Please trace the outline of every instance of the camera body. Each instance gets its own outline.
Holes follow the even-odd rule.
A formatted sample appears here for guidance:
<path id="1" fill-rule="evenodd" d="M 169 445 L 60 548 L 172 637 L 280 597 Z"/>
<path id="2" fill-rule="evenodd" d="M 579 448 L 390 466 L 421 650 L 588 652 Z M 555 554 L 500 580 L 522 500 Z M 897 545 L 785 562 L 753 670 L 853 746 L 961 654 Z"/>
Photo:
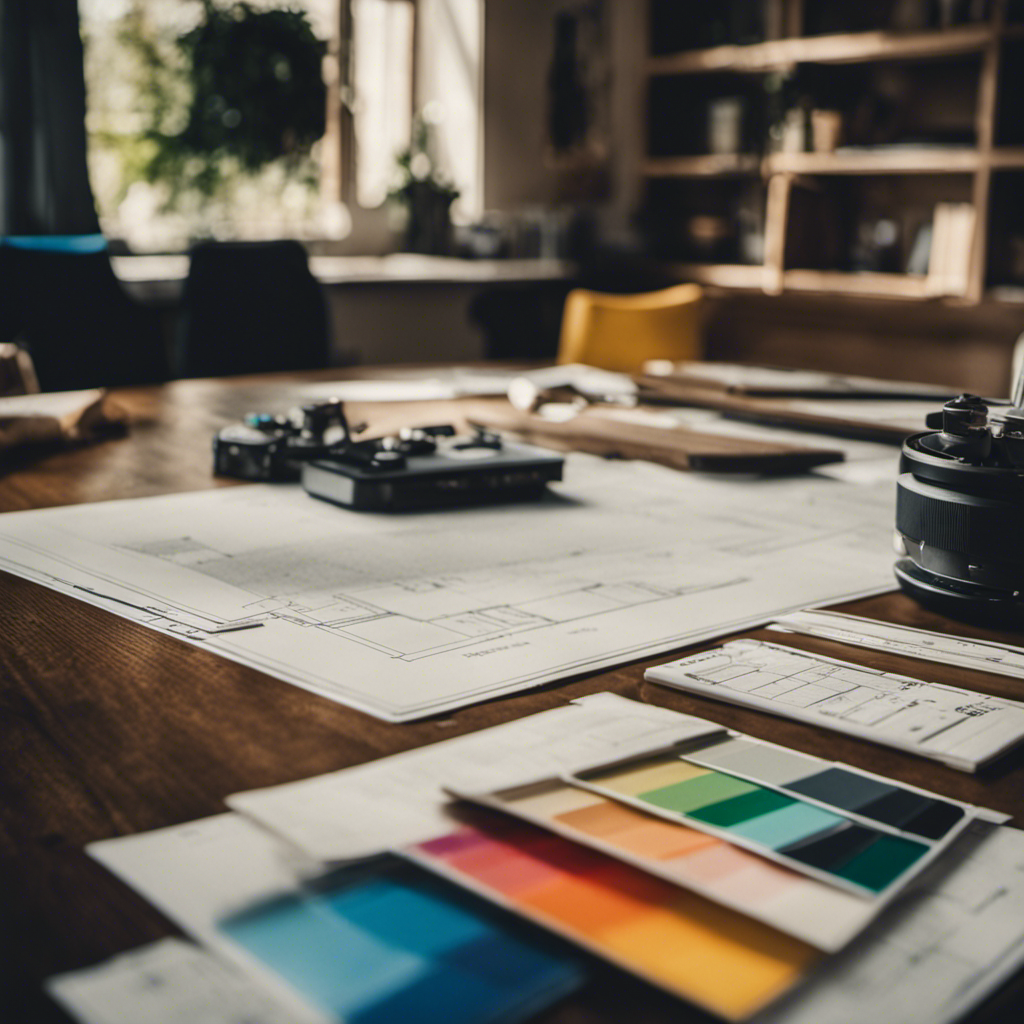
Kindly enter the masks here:
<path id="1" fill-rule="evenodd" d="M 949 616 L 990 625 L 1024 629 L 1024 518 L 1024 408 L 1002 406 L 997 416 L 990 416 L 989 404 L 974 395 L 962 395 L 946 403 L 941 413 L 928 417 L 928 425 L 939 429 L 910 436 L 903 444 L 897 489 L 896 528 L 903 557 L 896 563 L 895 574 L 902 588 L 923 603 Z"/>
<path id="2" fill-rule="evenodd" d="M 564 458 L 533 447 L 505 442 L 499 435 L 478 427 L 471 436 L 459 436 L 450 424 L 401 429 L 399 435 L 355 441 L 354 437 L 366 426 L 349 427 L 342 402 L 332 401 L 309 404 L 285 417 L 251 413 L 242 424 L 234 424 L 219 431 L 213 440 L 214 474 L 252 481 L 300 481 L 310 495 L 356 510 L 389 512 L 536 499 L 544 495 L 548 482 L 562 480 Z"/>

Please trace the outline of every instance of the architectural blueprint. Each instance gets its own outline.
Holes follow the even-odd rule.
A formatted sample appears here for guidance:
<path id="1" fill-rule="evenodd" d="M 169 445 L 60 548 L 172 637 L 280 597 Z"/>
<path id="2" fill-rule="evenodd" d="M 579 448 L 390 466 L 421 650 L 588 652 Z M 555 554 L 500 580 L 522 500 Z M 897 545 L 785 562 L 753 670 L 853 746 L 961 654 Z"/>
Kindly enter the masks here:
<path id="1" fill-rule="evenodd" d="M 421 717 L 756 624 L 796 608 L 889 588 L 891 581 L 892 486 L 855 486 L 821 476 L 753 481 L 692 476 L 650 464 L 605 461 L 585 455 L 568 456 L 565 482 L 539 503 L 397 515 L 357 513 L 316 501 L 295 485 L 263 485 L 10 514 L 0 517 L 0 567 L 213 650 L 302 687 L 393 722 Z"/>

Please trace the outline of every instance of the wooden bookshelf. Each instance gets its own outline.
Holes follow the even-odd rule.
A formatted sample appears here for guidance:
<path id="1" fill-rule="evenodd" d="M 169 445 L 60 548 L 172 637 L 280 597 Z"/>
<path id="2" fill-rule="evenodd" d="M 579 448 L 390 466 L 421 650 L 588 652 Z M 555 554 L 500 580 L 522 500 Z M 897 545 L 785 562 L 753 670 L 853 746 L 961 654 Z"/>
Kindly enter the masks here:
<path id="1" fill-rule="evenodd" d="M 928 297 L 926 275 L 899 274 L 864 272 L 849 272 L 796 269 L 790 269 L 783 272 L 783 289 L 789 291 L 883 297 L 895 299 L 923 299 Z"/>
<path id="2" fill-rule="evenodd" d="M 918 33 L 872 32 L 776 40 L 743 46 L 725 46 L 647 58 L 647 74 L 694 74 L 726 71 L 760 73 L 785 69 L 797 63 L 837 63 L 892 60 L 922 59 L 983 51 L 1000 33 L 991 23 Z"/>
<path id="3" fill-rule="evenodd" d="M 667 267 L 681 278 L 712 287 L 747 290 L 760 290 L 764 289 L 765 270 L 763 266 L 737 264 L 712 264 L 672 262 Z"/>
<path id="4" fill-rule="evenodd" d="M 658 158 L 648 158 L 644 164 L 644 172 L 647 177 L 714 177 L 757 174 L 762 160 L 757 154 L 712 154 L 708 155 Z"/>
<path id="5" fill-rule="evenodd" d="M 680 277 L 722 288 L 760 289 L 769 294 L 791 292 L 976 303 L 985 297 L 990 242 L 989 205 L 995 176 L 1024 170 L 1024 145 L 1000 145 L 998 127 L 1001 68 L 1007 46 L 1017 45 L 1024 60 L 1024 25 L 1005 24 L 1006 0 L 990 0 L 986 21 L 927 31 L 880 30 L 818 35 L 804 34 L 805 0 L 773 0 L 765 29 L 780 36 L 753 43 L 648 55 L 643 65 L 648 83 L 647 136 L 653 138 L 661 122 L 691 133 L 674 156 L 660 143 L 657 155 L 646 155 L 640 160 L 641 175 L 662 188 L 688 189 L 674 207 L 695 218 L 705 213 L 699 188 L 738 191 L 760 181 L 765 192 L 763 266 L 667 261 Z M 801 65 L 821 65 L 809 80 L 828 83 L 828 76 L 882 75 L 878 62 L 889 62 L 911 81 L 927 82 L 929 97 L 944 87 L 950 103 L 932 101 L 932 114 L 940 125 L 946 109 L 954 109 L 964 128 L 959 136 L 914 145 L 914 139 L 874 142 L 812 150 L 811 113 L 807 113 L 806 151 L 772 151 L 767 139 L 744 137 L 744 149 L 763 149 L 767 152 L 699 153 L 709 142 L 693 109 L 733 94 L 748 99 L 758 96 L 758 75 L 799 73 Z M 831 269 L 820 255 L 801 256 L 793 227 L 794 189 L 840 189 L 864 190 L 860 213 L 853 207 L 855 217 L 876 216 L 877 195 L 886 193 L 878 181 L 898 182 L 906 176 L 908 183 L 888 192 L 921 204 L 925 224 L 940 203 L 970 204 L 974 211 L 973 229 L 964 245 L 955 247 L 964 267 L 955 294 L 939 294 L 926 274 L 843 270 L 842 266 L 865 266 L 850 242 L 849 255 Z M 893 198 L 893 221 L 903 233 L 897 246 L 905 266 L 920 227 Z M 679 103 L 681 128 L 650 96 L 675 88 L 682 98 L 692 88 L 693 104 Z M 822 230 L 852 231 L 847 218 L 822 223 Z M 917 108 L 907 99 L 912 117 Z"/>
<path id="6" fill-rule="evenodd" d="M 808 152 L 771 154 L 764 159 L 763 168 L 765 174 L 782 173 L 816 175 L 844 174 L 848 175 L 909 174 L 953 174 L 972 173 L 978 169 L 983 158 L 976 149 L 967 147 L 945 148 L 922 148 L 904 148 L 893 150 L 882 149 L 825 153 Z"/>

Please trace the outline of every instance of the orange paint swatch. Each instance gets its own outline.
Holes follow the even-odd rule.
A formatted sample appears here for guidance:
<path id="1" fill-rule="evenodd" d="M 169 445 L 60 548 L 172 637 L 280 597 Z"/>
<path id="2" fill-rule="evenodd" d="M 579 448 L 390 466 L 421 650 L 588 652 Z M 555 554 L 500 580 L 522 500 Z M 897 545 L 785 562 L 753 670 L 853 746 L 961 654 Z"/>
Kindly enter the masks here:
<path id="1" fill-rule="evenodd" d="M 818 950 L 770 927 L 607 856 L 523 823 L 504 819 L 496 823 L 489 818 L 482 828 L 464 828 L 449 836 L 413 847 L 409 852 L 417 861 L 461 882 L 682 997 L 731 1020 L 744 1019 L 790 988 L 820 957 Z M 610 827 L 611 819 L 598 817 L 598 827 Z"/>

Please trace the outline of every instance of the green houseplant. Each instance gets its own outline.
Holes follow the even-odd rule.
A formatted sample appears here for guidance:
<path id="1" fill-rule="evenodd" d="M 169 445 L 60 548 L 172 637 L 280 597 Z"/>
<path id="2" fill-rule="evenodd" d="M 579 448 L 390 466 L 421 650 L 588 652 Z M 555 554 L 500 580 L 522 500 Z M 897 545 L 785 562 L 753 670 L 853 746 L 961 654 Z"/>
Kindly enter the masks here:
<path id="1" fill-rule="evenodd" d="M 451 205 L 459 196 L 459 191 L 439 170 L 432 154 L 431 124 L 420 115 L 414 122 L 409 146 L 396 157 L 397 182 L 389 193 L 389 200 L 403 208 L 406 217 L 404 247 L 406 251 L 428 254 L 445 255 L 451 250 Z"/>
<path id="2" fill-rule="evenodd" d="M 321 68 L 326 45 L 316 37 L 305 12 L 282 9 L 260 10 L 243 1 L 221 6 L 213 0 L 201 0 L 203 11 L 199 24 L 176 39 L 174 67 L 161 66 L 159 54 L 149 45 L 150 101 L 154 116 L 144 135 L 148 157 L 141 170 L 145 179 L 168 186 L 168 207 L 174 207 L 188 192 L 209 200 L 240 175 L 251 175 L 278 161 L 290 175 L 316 181 L 310 157 L 313 144 L 324 134 L 326 94 Z M 143 50 L 148 41 L 139 39 L 136 45 Z"/>

